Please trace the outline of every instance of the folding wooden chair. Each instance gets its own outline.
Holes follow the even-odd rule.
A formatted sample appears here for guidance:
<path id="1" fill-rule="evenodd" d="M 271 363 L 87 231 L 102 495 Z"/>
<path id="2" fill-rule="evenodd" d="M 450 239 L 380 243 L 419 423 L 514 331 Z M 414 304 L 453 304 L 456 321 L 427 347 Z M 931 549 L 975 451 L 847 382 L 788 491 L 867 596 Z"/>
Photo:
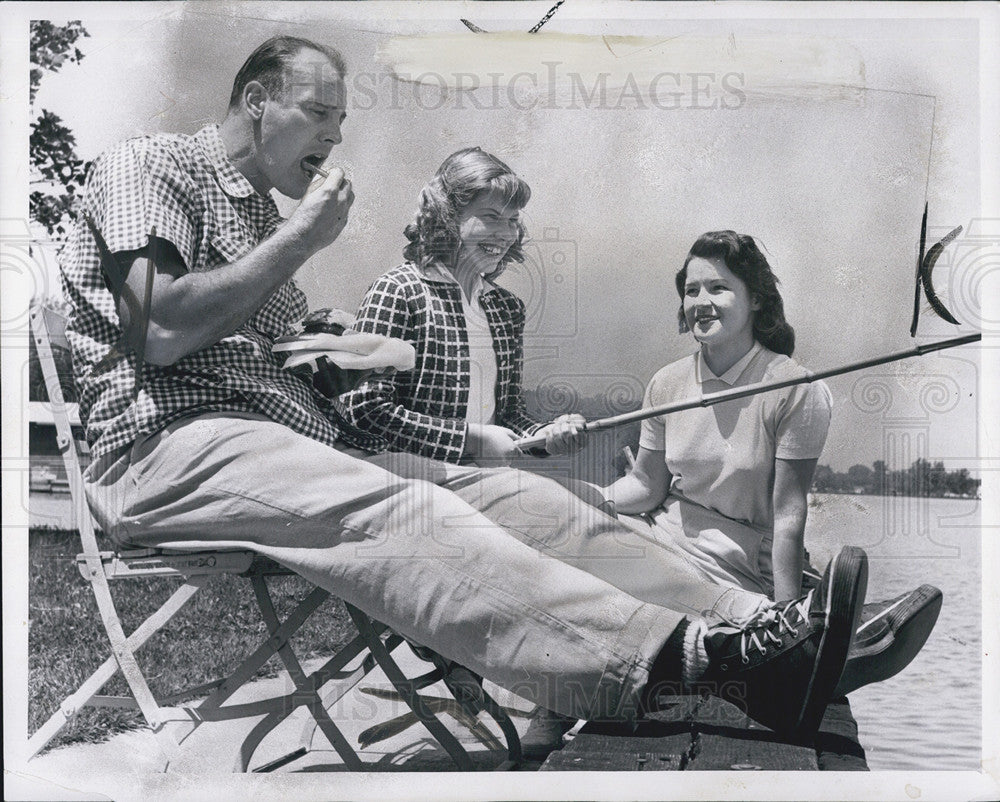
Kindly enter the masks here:
<path id="1" fill-rule="evenodd" d="M 118 552 L 99 550 L 94 523 L 83 492 L 82 463 L 88 454 L 87 443 L 75 435 L 53 356 L 52 346 L 67 348 L 64 317 L 54 309 L 34 303 L 29 316 L 57 431 L 57 442 L 63 457 L 83 550 L 76 560 L 82 576 L 90 582 L 111 648 L 111 655 L 28 740 L 28 757 L 36 755 L 84 706 L 139 709 L 165 755 L 164 771 L 177 754 L 181 743 L 202 723 L 261 716 L 239 747 L 234 771 L 247 771 L 254 753 L 267 734 L 301 706 L 312 715 L 296 750 L 253 771 L 271 771 L 307 754 L 317 728 L 333 746 L 347 768 L 358 771 L 368 767 L 327 712 L 330 707 L 378 665 L 397 692 L 461 771 L 476 768 L 468 753 L 418 692 L 442 679 L 464 711 L 474 716 L 484 709 L 496 721 L 506 740 L 505 755 L 496 768 L 511 768 L 522 760 L 516 729 L 503 709 L 479 688 L 470 692 L 466 670 L 416 646 L 417 655 L 432 659 L 435 668 L 416 678 L 407 678 L 391 653 L 404 639 L 351 605 L 346 607 L 360 634 L 318 669 L 306 675 L 288 640 L 331 594 L 315 587 L 282 622 L 269 593 L 267 578 L 293 573 L 249 551 L 210 551 L 182 552 L 144 549 Z M 229 676 L 161 698 L 155 697 L 136 659 L 136 652 L 217 574 L 232 574 L 248 578 L 270 636 Z M 164 604 L 128 635 L 123 631 L 109 583 L 150 576 L 178 578 L 182 583 Z M 274 654 L 278 654 L 294 686 L 293 692 L 246 704 L 224 704 Z M 98 695 L 102 688 L 120 670 L 132 696 Z M 195 696 L 195 702 L 180 702 Z"/>

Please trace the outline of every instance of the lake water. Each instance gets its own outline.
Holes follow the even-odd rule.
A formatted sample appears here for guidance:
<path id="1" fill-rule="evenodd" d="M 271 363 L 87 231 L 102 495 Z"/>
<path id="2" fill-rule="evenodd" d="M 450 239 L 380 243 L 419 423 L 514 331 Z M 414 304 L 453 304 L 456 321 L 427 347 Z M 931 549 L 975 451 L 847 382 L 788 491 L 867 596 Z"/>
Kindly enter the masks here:
<path id="1" fill-rule="evenodd" d="M 871 770 L 979 770 L 981 746 L 981 566 L 979 501 L 950 499 L 887 498 L 868 496 L 818 495 L 812 498 L 806 540 L 814 565 L 821 569 L 842 545 L 857 545 L 868 551 L 870 561 L 868 599 L 888 599 L 927 582 L 943 590 L 944 601 L 939 620 L 925 647 L 908 668 L 889 681 L 861 688 L 850 699 Z M 34 525 L 66 526 L 70 523 L 68 495 L 30 494 L 31 519 Z"/>
<path id="2" fill-rule="evenodd" d="M 905 670 L 889 680 L 860 689 L 849 698 L 871 770 L 980 770 L 982 724 L 981 679 L 981 553 L 980 502 L 974 500 L 898 498 L 866 496 L 818 495 L 812 499 L 806 539 L 815 566 L 822 568 L 841 545 L 858 545 L 869 554 L 868 599 L 888 599 L 926 582 L 942 589 L 944 600 L 938 623 L 921 652 Z"/>

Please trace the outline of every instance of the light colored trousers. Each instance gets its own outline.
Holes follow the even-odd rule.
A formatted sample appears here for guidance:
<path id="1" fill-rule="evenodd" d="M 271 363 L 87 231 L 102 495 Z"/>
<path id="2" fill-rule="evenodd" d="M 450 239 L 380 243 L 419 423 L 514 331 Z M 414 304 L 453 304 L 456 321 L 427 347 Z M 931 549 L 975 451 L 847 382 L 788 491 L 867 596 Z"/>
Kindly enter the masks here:
<path id="1" fill-rule="evenodd" d="M 676 495 L 669 495 L 663 504 L 644 517 L 631 519 L 630 523 L 641 533 L 684 554 L 687 560 L 718 584 L 737 587 L 772 597 L 774 593 L 772 552 L 773 548 L 773 531 L 753 527 L 743 522 L 734 520 Z"/>
<path id="2" fill-rule="evenodd" d="M 652 661 L 684 615 L 720 615 L 736 620 L 757 610 L 765 600 L 761 596 L 712 584 L 679 555 L 613 520 L 550 479 L 513 469 L 455 466 L 403 453 L 363 458 L 324 445 L 259 416 L 213 413 L 181 420 L 113 456 L 95 461 L 87 471 L 86 488 L 91 506 L 104 531 L 123 544 L 181 549 L 244 548 L 263 554 L 354 605 L 399 632 L 539 705 L 579 718 L 634 718 Z"/>

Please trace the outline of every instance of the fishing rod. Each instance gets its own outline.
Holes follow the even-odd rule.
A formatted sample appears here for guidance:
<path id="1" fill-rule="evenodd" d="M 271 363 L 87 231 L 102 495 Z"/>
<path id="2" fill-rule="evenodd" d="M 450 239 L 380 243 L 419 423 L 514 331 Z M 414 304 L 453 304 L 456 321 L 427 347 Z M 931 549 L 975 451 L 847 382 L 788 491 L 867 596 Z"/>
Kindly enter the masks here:
<path id="1" fill-rule="evenodd" d="M 600 431 L 662 415 L 702 407 L 708 407 L 724 402 L 801 384 L 806 384 L 828 378 L 933 352 L 981 341 L 981 333 L 976 333 L 917 346 L 907 349 L 790 379 L 772 382 L 761 382 L 723 391 L 705 394 L 698 398 L 681 401 L 621 414 L 585 423 L 582 428 L 586 432 Z M 535 435 L 516 441 L 515 445 L 523 450 L 545 446 L 545 438 Z"/>

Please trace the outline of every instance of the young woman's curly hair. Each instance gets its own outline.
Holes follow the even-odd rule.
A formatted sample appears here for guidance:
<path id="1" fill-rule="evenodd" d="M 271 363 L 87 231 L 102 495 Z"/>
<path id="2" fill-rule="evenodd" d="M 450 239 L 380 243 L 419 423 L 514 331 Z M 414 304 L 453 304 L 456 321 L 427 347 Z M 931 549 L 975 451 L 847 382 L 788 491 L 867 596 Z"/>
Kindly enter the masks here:
<path id="1" fill-rule="evenodd" d="M 690 250 L 682 268 L 675 276 L 675 284 L 681 299 L 679 314 L 679 329 L 683 334 L 689 331 L 685 318 L 683 302 L 687 266 L 693 258 L 721 259 L 730 271 L 746 284 L 751 297 L 757 300 L 760 307 L 753 315 L 753 333 L 756 340 L 771 351 L 788 356 L 793 354 L 795 341 L 794 330 L 785 318 L 783 302 L 777 286 L 778 281 L 765 257 L 758 247 L 753 237 L 739 234 L 730 230 L 707 232 L 700 236 Z"/>
<path id="2" fill-rule="evenodd" d="M 422 267 L 436 261 L 452 269 L 461 243 L 458 220 L 460 212 L 482 192 L 497 193 L 510 208 L 519 210 L 527 204 L 531 193 L 528 184 L 514 173 L 505 163 L 477 146 L 455 152 L 446 159 L 433 178 L 420 192 L 416 219 L 403 230 L 408 242 L 403 251 L 404 258 Z M 489 280 L 495 279 L 510 262 L 522 263 L 525 259 L 522 247 L 526 232 L 522 223 L 518 222 L 518 237 L 494 272 L 484 277 Z"/>

